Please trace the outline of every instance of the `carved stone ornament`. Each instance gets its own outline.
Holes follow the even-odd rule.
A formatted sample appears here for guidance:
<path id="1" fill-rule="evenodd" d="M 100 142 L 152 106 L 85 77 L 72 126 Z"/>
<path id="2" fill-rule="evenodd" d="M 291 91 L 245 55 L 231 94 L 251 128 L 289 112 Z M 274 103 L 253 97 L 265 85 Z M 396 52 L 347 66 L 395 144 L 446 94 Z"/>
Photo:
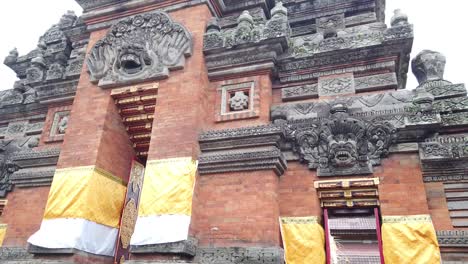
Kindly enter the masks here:
<path id="1" fill-rule="evenodd" d="M 245 110 L 249 108 L 249 96 L 244 93 L 246 92 L 242 91 L 237 91 L 234 96 L 229 99 L 229 102 L 231 111 L 241 111 Z"/>
<path id="2" fill-rule="evenodd" d="M 372 165 L 380 165 L 380 159 L 388 154 L 389 148 L 396 140 L 396 130 L 389 122 L 370 122 L 349 116 L 347 107 L 343 104 L 336 104 L 331 109 L 331 113 L 329 117 L 321 119 L 305 120 L 285 123 L 286 139 L 292 143 L 293 147 L 293 151 L 299 155 L 301 161 L 307 164 L 309 168 L 318 170 L 318 176 L 329 176 L 369 174 L 373 172 Z"/>
<path id="3" fill-rule="evenodd" d="M 96 43 L 86 61 L 91 77 L 91 81 L 98 82 L 98 86 L 105 87 L 151 80 L 167 78 L 169 74 L 169 70 L 174 70 L 183 68 L 185 63 L 185 57 L 191 56 L 192 52 L 192 37 L 186 28 L 180 24 L 173 22 L 167 13 L 159 11 L 123 19 L 112 27 L 106 37 Z"/>
<path id="4" fill-rule="evenodd" d="M 438 52 L 428 50 L 424 50 L 417 55 L 412 61 L 412 70 L 418 81 L 421 84 L 432 81 L 443 80 L 444 71 L 445 69 L 446 59 L 444 55 Z"/>

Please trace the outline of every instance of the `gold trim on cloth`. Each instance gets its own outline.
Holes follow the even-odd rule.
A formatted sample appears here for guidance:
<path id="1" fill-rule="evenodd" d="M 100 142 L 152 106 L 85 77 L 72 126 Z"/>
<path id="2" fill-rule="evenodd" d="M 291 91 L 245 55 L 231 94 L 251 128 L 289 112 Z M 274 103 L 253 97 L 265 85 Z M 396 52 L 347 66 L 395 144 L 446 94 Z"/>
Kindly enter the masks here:
<path id="1" fill-rule="evenodd" d="M 192 160 L 192 158 L 176 158 L 171 159 L 148 161 L 147 163 L 139 208 L 139 217 L 155 215 L 170 215 L 177 214 L 191 216 L 193 192 L 197 167 L 197 162 Z"/>
<path id="2" fill-rule="evenodd" d="M 312 217 L 281 217 L 280 219 L 282 224 L 318 224 L 320 221 L 320 217 L 314 216 L 310 216 Z"/>
<path id="3" fill-rule="evenodd" d="M 382 216 L 382 223 L 430 223 L 432 224 L 431 216 L 429 215 L 414 215 L 412 216 Z"/>
<path id="4" fill-rule="evenodd" d="M 325 254 L 325 242 L 324 231 L 322 227 L 319 223 L 320 218 L 315 216 L 309 217 L 280 217 L 281 231 L 285 253 L 285 259 L 287 264 L 302 264 L 307 263 L 324 264 L 326 259 Z"/>
<path id="5" fill-rule="evenodd" d="M 410 263 L 439 264 L 440 262 L 440 251 L 434 227 L 429 215 L 416 215 L 412 216 L 383 216 L 382 233 L 382 237 L 385 262 L 389 264 Z"/>
<path id="6" fill-rule="evenodd" d="M 62 169 L 56 170 L 49 195 L 47 205 L 45 210 L 44 219 L 71 218 L 88 220 L 93 222 L 111 227 L 118 228 L 121 213 L 126 191 L 126 186 L 123 180 L 102 169 L 97 168 L 93 166 L 81 167 Z"/>
<path id="7" fill-rule="evenodd" d="M 0 224 L 0 247 L 4 245 L 3 244 L 6 234 L 7 230 L 7 224 Z"/>

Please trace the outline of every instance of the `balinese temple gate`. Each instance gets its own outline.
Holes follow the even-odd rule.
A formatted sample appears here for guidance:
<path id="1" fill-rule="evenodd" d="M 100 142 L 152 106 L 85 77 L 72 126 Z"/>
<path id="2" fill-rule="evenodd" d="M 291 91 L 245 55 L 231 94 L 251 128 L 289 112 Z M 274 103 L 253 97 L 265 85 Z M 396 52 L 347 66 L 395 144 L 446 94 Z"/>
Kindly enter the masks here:
<path id="1" fill-rule="evenodd" d="M 0 92 L 0 263 L 102 263 L 295 264 L 376 263 L 399 264 L 468 263 L 468 100 L 465 86 L 444 79 L 445 58 L 440 52 L 425 50 L 410 59 L 413 40 L 413 24 L 402 11 L 396 10 L 389 25 L 385 24 L 385 0 L 286 0 L 282 2 L 270 0 L 75 0 L 85 9 L 81 18 L 69 11 L 40 38 L 36 49 L 21 56 L 15 48 L 3 61 L 19 78 L 12 89 Z M 405 87 L 409 67 L 420 82 L 418 87 Z"/>

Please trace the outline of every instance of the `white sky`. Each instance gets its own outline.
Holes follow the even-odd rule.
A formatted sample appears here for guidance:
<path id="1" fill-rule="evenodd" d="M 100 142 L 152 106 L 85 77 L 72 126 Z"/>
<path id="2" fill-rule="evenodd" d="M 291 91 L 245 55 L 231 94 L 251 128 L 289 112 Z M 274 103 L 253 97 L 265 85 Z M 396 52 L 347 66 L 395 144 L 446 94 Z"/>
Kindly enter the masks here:
<path id="1" fill-rule="evenodd" d="M 464 0 L 387 0 L 387 10 L 386 20 L 388 25 L 394 9 L 399 8 L 409 16 L 409 22 L 415 25 L 415 39 L 413 49 L 412 58 L 423 49 L 430 49 L 441 52 L 447 56 L 446 79 L 455 83 L 463 83 L 467 78 L 462 74 L 468 74 L 463 65 L 468 60 L 468 50 L 466 44 L 468 23 L 465 19 L 468 2 Z M 11 1 L 3 0 L 0 4 L 0 34 L 1 38 L 0 45 L 0 90 L 12 88 L 16 77 L 13 71 L 3 64 L 3 60 L 13 48 L 17 47 L 20 55 L 24 55 L 36 47 L 39 37 L 54 24 L 58 22 L 61 16 L 68 10 L 74 10 L 77 15 L 81 15 L 81 7 L 73 0 L 17 0 Z M 418 85 L 410 69 L 407 88 L 412 89 Z"/>

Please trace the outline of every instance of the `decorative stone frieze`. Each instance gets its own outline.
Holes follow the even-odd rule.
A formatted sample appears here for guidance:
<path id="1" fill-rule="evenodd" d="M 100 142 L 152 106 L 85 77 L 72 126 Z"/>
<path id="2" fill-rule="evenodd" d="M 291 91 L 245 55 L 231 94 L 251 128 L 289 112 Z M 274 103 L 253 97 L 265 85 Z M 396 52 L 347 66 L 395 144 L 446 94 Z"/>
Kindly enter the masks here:
<path id="1" fill-rule="evenodd" d="M 204 132 L 200 136 L 199 141 L 202 152 L 199 159 L 199 170 L 200 174 L 208 174 L 241 171 L 264 170 L 274 170 L 278 175 L 282 175 L 286 167 L 286 160 L 278 146 L 283 136 L 283 131 L 281 127 L 273 125 L 268 126 L 248 127 L 240 129 L 217 130 Z"/>
<path id="2" fill-rule="evenodd" d="M 77 3 L 86 11 L 87 11 L 91 9 L 102 7 L 108 5 L 118 3 L 127 2 L 130 0 L 98 0 L 100 1 L 92 0 L 76 0 Z"/>
<path id="3" fill-rule="evenodd" d="M 33 261 L 33 255 L 27 252 L 28 251 L 24 248 L 16 247 L 0 247 L 0 260 L 4 263 L 8 261 L 17 261 L 21 260 L 26 261 Z"/>
<path id="4" fill-rule="evenodd" d="M 16 172 L 22 168 L 16 162 L 14 158 L 14 154 L 23 151 L 31 151 L 32 148 L 37 147 L 38 141 L 38 137 L 24 137 L 21 135 L 16 135 L 15 138 L 4 139 L 0 141 L 0 197 L 4 198 L 13 188 L 14 184 L 12 181 L 12 175 Z M 21 130 L 22 134 L 25 131 Z M 18 124 L 15 128 L 20 126 Z"/>
<path id="5" fill-rule="evenodd" d="M 434 137 L 426 140 L 426 142 L 420 143 L 419 149 L 424 181 L 428 182 L 441 181 L 445 182 L 448 181 L 461 181 L 467 179 L 466 175 L 468 154 L 467 141 L 468 143 L 468 136 L 464 134 L 460 134 L 456 135 L 449 135 Z"/>
<path id="6" fill-rule="evenodd" d="M 355 94 L 355 89 L 354 78 L 353 74 L 346 74 L 344 75 L 336 76 L 332 76 L 322 77 L 318 79 L 318 92 L 319 96 L 333 96 L 347 94 Z"/>
<path id="7" fill-rule="evenodd" d="M 168 14 L 160 11 L 138 15 L 121 20 L 110 29 L 106 37 L 96 43 L 86 61 L 91 75 L 91 81 L 98 82 L 99 87 L 106 87 L 164 78 L 169 77 L 169 70 L 175 70 L 183 68 L 185 63 L 185 58 L 191 56 L 193 43 L 191 35 L 183 25 L 173 22 Z"/>
<path id="8" fill-rule="evenodd" d="M 218 263 L 235 264 L 284 264 L 284 251 L 280 248 L 257 248 L 253 247 L 249 248 L 236 248 L 201 248 L 197 254 L 196 261 L 200 264 Z"/>
<path id="9" fill-rule="evenodd" d="M 383 88 L 397 88 L 398 84 L 398 82 L 397 77 L 395 73 L 384 73 L 386 74 L 381 74 L 373 75 L 357 78 L 354 79 L 355 87 L 356 92 L 370 91 L 375 90 L 379 90 Z"/>
<path id="10" fill-rule="evenodd" d="M 208 70 L 208 74 L 211 79 L 216 79 L 224 76 L 256 71 L 273 71 L 277 62 L 278 57 L 286 51 L 290 34 L 290 28 L 286 8 L 279 1 L 271 11 L 271 17 L 268 21 L 256 23 L 249 11 L 245 10 L 237 19 L 237 26 L 234 28 L 221 29 L 219 21 L 215 19 L 210 22 L 207 26 L 207 30 L 204 36 L 204 46 L 203 50 Z"/>
<path id="11" fill-rule="evenodd" d="M 198 170 L 200 174 L 212 174 L 228 172 L 263 170 L 273 170 L 278 175 L 282 175 L 286 168 L 286 160 L 278 147 L 257 147 L 255 148 L 251 148 L 235 150 L 216 151 L 203 153 L 200 157 L 199 160 Z"/>
<path id="12" fill-rule="evenodd" d="M 190 256 L 195 256 L 197 251 L 198 240 L 190 236 L 189 239 L 183 241 L 171 243 L 159 244 L 148 245 L 136 246 L 131 246 L 129 251 L 133 254 L 158 253 L 169 254 L 169 253 L 176 254 L 180 254 Z"/>
<path id="13" fill-rule="evenodd" d="M 468 247 L 468 231 L 464 230 L 439 230 L 441 231 L 436 231 L 437 236 L 439 245 L 441 247 Z"/>
<path id="14" fill-rule="evenodd" d="M 296 100 L 309 99 L 318 97 L 318 85 L 316 84 L 309 84 L 307 85 L 296 86 L 290 87 L 282 88 L 282 100 L 283 102 Z"/>

